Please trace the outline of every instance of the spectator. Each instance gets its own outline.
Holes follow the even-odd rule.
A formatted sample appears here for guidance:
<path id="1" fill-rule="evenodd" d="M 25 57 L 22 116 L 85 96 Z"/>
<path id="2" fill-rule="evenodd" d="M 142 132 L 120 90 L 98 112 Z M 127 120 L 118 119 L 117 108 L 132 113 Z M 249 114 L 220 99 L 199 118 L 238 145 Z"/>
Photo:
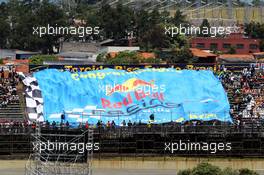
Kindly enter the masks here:
<path id="1" fill-rule="evenodd" d="M 67 130 L 69 127 L 69 123 L 70 122 L 66 121 L 66 126 Z"/>
<path id="2" fill-rule="evenodd" d="M 86 130 L 90 128 L 89 127 L 88 121 L 86 121 L 85 126 L 85 128 Z"/>
<path id="3" fill-rule="evenodd" d="M 124 119 L 122 122 L 122 126 L 125 127 L 126 125 L 126 123 Z"/>
<path id="4" fill-rule="evenodd" d="M 52 123 L 52 128 L 55 129 L 56 129 L 56 122 L 54 120 Z"/>
<path id="5" fill-rule="evenodd" d="M 132 125 L 131 119 L 130 121 L 129 119 L 128 126 L 129 127 L 133 126 Z"/>

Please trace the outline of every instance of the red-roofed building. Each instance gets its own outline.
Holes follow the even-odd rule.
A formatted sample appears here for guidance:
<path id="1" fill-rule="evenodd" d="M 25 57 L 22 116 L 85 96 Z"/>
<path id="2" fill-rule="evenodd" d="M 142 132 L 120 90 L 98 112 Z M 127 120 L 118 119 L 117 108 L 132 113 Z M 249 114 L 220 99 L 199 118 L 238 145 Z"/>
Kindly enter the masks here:
<path id="1" fill-rule="evenodd" d="M 156 58 L 156 57 L 155 53 L 149 52 L 140 52 L 139 54 L 141 57 L 146 59 L 151 58 Z"/>
<path id="2" fill-rule="evenodd" d="M 140 57 L 141 57 L 145 59 L 152 58 L 156 58 L 156 57 L 155 53 L 149 52 L 139 52 L 136 54 Z M 115 58 L 118 54 L 120 52 L 109 52 L 108 55 L 110 58 Z"/>
<path id="3" fill-rule="evenodd" d="M 204 50 L 214 50 L 218 51 L 227 52 L 229 51 L 232 46 L 236 49 L 236 53 L 239 54 L 245 54 L 259 52 L 259 44 L 260 40 L 258 39 L 254 39 L 246 37 L 241 33 L 233 33 L 228 36 L 224 37 L 196 37 L 191 39 L 191 47 L 194 48 L 198 48 Z"/>
<path id="4" fill-rule="evenodd" d="M 3 60 L 3 64 L 6 65 L 10 65 L 15 66 L 17 72 L 19 72 L 28 73 L 29 71 L 29 60 L 25 59 L 26 60 L 10 60 L 6 59 L 8 60 Z"/>
<path id="5" fill-rule="evenodd" d="M 206 51 L 195 48 L 190 48 L 190 52 L 191 51 L 193 56 L 197 58 L 198 58 L 198 62 L 201 63 L 215 63 L 216 61 L 216 57 L 218 56 L 209 52 L 206 52 Z"/>
<path id="6" fill-rule="evenodd" d="M 255 62 L 255 58 L 254 58 L 253 54 L 221 54 L 223 55 L 219 55 L 217 59 L 218 59 L 218 62 L 225 63 L 233 62 L 236 63 L 251 62 Z"/>

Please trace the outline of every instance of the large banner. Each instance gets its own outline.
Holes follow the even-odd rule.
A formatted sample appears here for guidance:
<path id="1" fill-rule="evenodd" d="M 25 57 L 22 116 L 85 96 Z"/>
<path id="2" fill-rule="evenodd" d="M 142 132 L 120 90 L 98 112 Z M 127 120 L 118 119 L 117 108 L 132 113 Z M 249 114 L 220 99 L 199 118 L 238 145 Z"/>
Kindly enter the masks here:
<path id="1" fill-rule="evenodd" d="M 106 65 L 102 64 L 98 65 L 92 64 L 85 65 L 87 64 L 81 65 L 34 65 L 30 65 L 30 71 L 33 72 L 40 71 L 46 69 L 56 69 L 73 72 L 82 72 L 99 70 L 108 69 L 125 70 L 129 72 L 134 71 L 141 69 L 154 68 L 158 69 L 159 68 L 173 68 L 177 70 L 181 70 L 185 69 L 192 70 L 204 70 L 209 69 L 213 71 L 217 71 L 217 65 L 213 63 L 207 63 L 209 64 L 203 63 L 198 63 L 194 64 L 149 64 L 143 65 L 145 64 L 137 65 Z"/>
<path id="2" fill-rule="evenodd" d="M 189 120 L 211 120 L 216 119 L 222 121 L 231 121 L 229 113 L 230 106 L 225 92 L 219 79 L 215 77 L 212 71 L 206 70 L 202 71 L 186 70 L 177 70 L 170 68 L 163 68 L 159 69 L 143 69 L 131 72 L 120 70 L 108 69 L 93 71 L 72 73 L 68 71 L 61 72 L 55 69 L 47 69 L 33 74 L 37 80 L 42 93 L 44 105 L 43 115 L 45 120 L 54 121 L 60 121 L 63 113 L 66 121 L 73 123 L 89 121 L 88 122 L 94 124 L 100 120 L 104 123 L 113 121 L 117 124 L 121 124 L 124 119 L 126 123 L 131 122 L 135 122 L 148 123 L 151 119 L 154 123 L 179 122 L 183 122 Z"/>

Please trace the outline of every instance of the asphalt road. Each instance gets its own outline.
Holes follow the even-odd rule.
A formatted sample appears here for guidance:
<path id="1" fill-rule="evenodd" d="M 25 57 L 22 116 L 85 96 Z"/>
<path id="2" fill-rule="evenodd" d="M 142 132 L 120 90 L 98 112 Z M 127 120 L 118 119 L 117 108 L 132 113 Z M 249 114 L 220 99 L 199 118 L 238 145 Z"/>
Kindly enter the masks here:
<path id="1" fill-rule="evenodd" d="M 158 169 L 157 167 L 153 169 L 147 167 L 143 169 L 136 168 L 134 169 L 130 167 L 124 167 L 120 169 L 113 166 L 112 168 L 108 166 L 104 167 L 106 168 L 97 168 L 93 169 L 93 171 L 92 175 L 176 175 L 176 170 L 174 169 Z M 25 171 L 25 168 L 26 160 L 0 160 L 0 175 L 24 175 Z M 260 171 L 256 171 L 261 175 L 264 175 L 264 171 L 262 170 L 258 170 Z"/>
<path id="2" fill-rule="evenodd" d="M 155 169 L 155 170 L 146 169 L 142 170 L 134 169 L 112 169 L 106 168 L 108 169 L 94 169 L 93 171 L 93 175 L 176 175 L 176 174 L 175 170 L 159 170 Z M 7 160 L 1 160 L 0 163 L 0 174 L 3 175 L 24 175 L 25 169 L 25 165 L 26 161 L 16 160 L 11 160 L 13 161 Z"/>

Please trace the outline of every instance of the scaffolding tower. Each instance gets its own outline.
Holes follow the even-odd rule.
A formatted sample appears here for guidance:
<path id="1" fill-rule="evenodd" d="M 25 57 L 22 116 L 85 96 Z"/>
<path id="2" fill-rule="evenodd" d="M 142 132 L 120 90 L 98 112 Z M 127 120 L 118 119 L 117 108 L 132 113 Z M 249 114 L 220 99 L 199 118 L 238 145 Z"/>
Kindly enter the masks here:
<path id="1" fill-rule="evenodd" d="M 50 129 L 45 132 L 42 131 L 39 123 L 37 123 L 35 132 L 32 135 L 32 140 L 33 152 L 30 156 L 26 164 L 25 171 L 25 175 L 92 175 L 92 165 L 93 149 L 90 150 L 84 149 L 80 151 L 79 148 L 79 144 L 85 145 L 89 143 L 93 145 L 94 141 L 93 136 L 93 130 L 94 129 L 90 128 L 84 131 L 80 131 L 76 133 L 60 129 L 51 131 Z M 76 150 L 66 149 L 67 147 L 77 145 L 78 145 Z M 58 146 L 61 144 L 62 147 Z M 54 145 L 57 144 L 57 147 Z"/>

